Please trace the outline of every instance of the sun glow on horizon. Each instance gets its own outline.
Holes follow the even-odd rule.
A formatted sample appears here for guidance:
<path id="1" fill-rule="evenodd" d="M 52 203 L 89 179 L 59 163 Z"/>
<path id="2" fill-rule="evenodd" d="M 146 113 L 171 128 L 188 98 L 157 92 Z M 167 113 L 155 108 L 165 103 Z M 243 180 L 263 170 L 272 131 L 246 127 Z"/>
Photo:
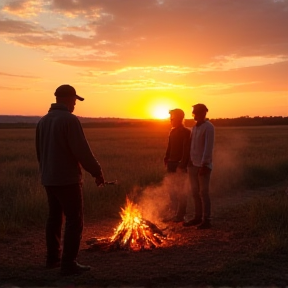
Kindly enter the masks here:
<path id="1" fill-rule="evenodd" d="M 154 107 L 153 106 L 152 113 L 153 118 L 158 119 L 168 119 L 170 115 L 169 114 L 169 110 L 170 110 L 168 106 L 166 105 L 158 105 Z"/>
<path id="2" fill-rule="evenodd" d="M 165 119 L 169 119 L 170 116 L 169 111 L 176 108 L 182 105 L 179 105 L 178 101 L 175 101 L 174 96 L 175 95 L 169 95 L 153 97 L 152 95 L 149 97 L 153 98 L 148 102 L 146 102 L 147 108 L 148 115 L 154 119 L 165 120 Z"/>

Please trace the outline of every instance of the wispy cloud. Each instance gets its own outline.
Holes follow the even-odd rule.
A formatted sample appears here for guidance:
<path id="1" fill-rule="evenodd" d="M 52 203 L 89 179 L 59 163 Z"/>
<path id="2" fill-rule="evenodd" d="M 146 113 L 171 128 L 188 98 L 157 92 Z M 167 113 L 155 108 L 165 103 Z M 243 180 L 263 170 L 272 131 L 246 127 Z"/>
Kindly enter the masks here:
<path id="1" fill-rule="evenodd" d="M 26 75 L 13 74 L 2 72 L 0 72 L 0 76 L 15 77 L 24 78 L 35 79 L 39 79 L 39 77 L 32 76 Z"/>
<path id="2" fill-rule="evenodd" d="M 32 22 L 14 21 L 6 19 L 0 26 L 0 31 L 15 35 L 6 35 L 22 45 L 40 47 L 48 44 L 68 48 L 72 46 L 81 48 L 88 47 L 92 50 L 102 45 L 101 50 L 112 55 L 117 55 L 118 61 L 123 66 L 165 65 L 190 66 L 196 66 L 208 64 L 218 56 L 236 55 L 240 57 L 273 57 L 277 55 L 288 55 L 288 48 L 286 28 L 288 24 L 288 1 L 255 0 L 243 1 L 233 0 L 229 1 L 213 0 L 215 1 L 206 0 L 199 1 L 193 0 L 166 0 L 161 2 L 153 0 L 137 1 L 132 0 L 112 1 L 97 0 L 99 1 L 85 0 L 71 1 L 55 0 L 44 5 L 45 1 L 26 1 L 9 2 L 2 7 L 2 13 L 25 10 L 31 7 L 44 14 L 54 13 L 68 19 L 72 17 L 74 21 L 81 23 L 79 29 L 75 29 L 75 24 L 55 27 L 52 39 L 50 29 L 41 28 L 49 25 L 39 19 L 39 24 Z M 19 33 L 24 34 L 34 33 L 41 30 L 41 37 L 33 35 L 19 38 Z M 80 32 L 90 33 L 88 37 L 80 37 L 76 35 Z M 38 4 L 42 3 L 41 9 L 35 9 Z M 19 14 L 20 19 L 23 14 Z"/>
<path id="3" fill-rule="evenodd" d="M 43 1 L 21 0 L 11 1 L 3 0 L 0 9 L 0 33 L 3 40 L 18 45 L 44 52 L 46 61 L 77 67 L 83 71 L 79 74 L 86 82 L 97 78 L 97 85 L 108 86 L 118 89 L 157 89 L 168 88 L 191 89 L 200 88 L 218 91 L 263 90 L 287 91 L 287 73 L 288 45 L 287 38 L 288 16 L 288 1 L 258 0 L 241 1 L 237 0 L 164 0 L 160 1 L 154 0 L 137 1 L 133 0 L 60 0 Z"/>
<path id="4" fill-rule="evenodd" d="M 1 86 L 0 85 L 0 90 L 5 90 L 14 91 L 18 91 L 25 90 L 23 88 L 15 87 Z"/>
<path id="5" fill-rule="evenodd" d="M 185 85 L 174 84 L 169 82 L 165 82 L 157 81 L 154 79 L 137 79 L 139 80 L 132 79 L 130 80 L 126 79 L 122 79 L 124 80 L 120 80 L 110 83 L 112 82 L 108 83 L 98 82 L 99 83 L 91 82 L 87 82 L 92 85 L 91 86 L 95 87 L 108 88 L 115 90 L 123 91 L 127 90 L 128 91 L 147 90 L 157 90 L 176 89 L 180 90 L 185 89 L 193 89 L 193 87 L 188 87 Z"/>
<path id="6" fill-rule="evenodd" d="M 18 17 L 27 18 L 35 16 L 39 13 L 42 12 L 43 8 L 42 7 L 43 3 L 42 1 L 32 0 L 16 0 L 8 2 L 2 7 L 2 11 L 11 14 L 18 16 Z"/>
<path id="7" fill-rule="evenodd" d="M 38 34 L 43 32 L 43 30 L 39 26 L 34 24 L 35 23 L 26 22 L 21 20 L 3 19 L 0 18 L 0 34 L 1 34 L 9 41 L 9 37 L 18 36 L 16 35 L 23 34 L 31 34 L 29 33 Z"/>

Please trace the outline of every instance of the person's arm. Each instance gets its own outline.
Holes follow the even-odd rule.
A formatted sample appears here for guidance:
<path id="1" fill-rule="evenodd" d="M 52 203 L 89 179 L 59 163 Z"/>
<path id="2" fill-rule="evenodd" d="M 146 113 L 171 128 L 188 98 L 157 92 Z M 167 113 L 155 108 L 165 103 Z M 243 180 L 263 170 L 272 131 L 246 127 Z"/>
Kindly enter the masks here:
<path id="1" fill-rule="evenodd" d="M 168 138 L 168 142 L 166 151 L 164 159 L 164 165 L 167 166 L 167 163 L 170 157 L 171 144 L 170 143 L 170 137 L 171 131 Z"/>
<path id="2" fill-rule="evenodd" d="M 82 127 L 79 120 L 75 117 L 70 120 L 67 134 L 68 138 L 68 144 L 70 148 L 72 153 L 83 168 L 88 172 L 94 177 L 96 178 L 96 184 L 99 185 L 104 184 L 104 181 L 101 167 L 92 152 L 84 134 Z"/>
<path id="3" fill-rule="evenodd" d="M 185 170 L 187 169 L 188 161 L 189 163 L 190 154 L 191 136 L 191 131 L 190 131 L 187 129 L 186 128 L 184 132 L 183 143 L 183 150 L 182 158 L 178 166 L 180 168 Z"/>
<path id="4" fill-rule="evenodd" d="M 210 126 L 207 126 L 205 136 L 205 143 L 204 150 L 202 158 L 201 165 L 202 167 L 206 167 L 212 163 L 212 158 L 214 142 L 214 128 L 212 125 L 208 125 Z"/>
<path id="5" fill-rule="evenodd" d="M 39 123 L 38 123 L 36 128 L 36 132 L 35 143 L 36 150 L 37 160 L 39 164 L 40 162 L 40 148 L 39 144 L 40 146 L 39 140 L 40 142 L 39 137 Z"/>

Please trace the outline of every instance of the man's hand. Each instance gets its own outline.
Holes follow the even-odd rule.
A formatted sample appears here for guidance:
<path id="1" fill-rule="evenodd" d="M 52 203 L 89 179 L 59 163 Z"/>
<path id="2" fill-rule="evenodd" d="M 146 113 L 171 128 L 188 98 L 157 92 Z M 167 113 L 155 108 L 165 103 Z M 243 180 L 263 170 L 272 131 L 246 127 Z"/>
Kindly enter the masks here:
<path id="1" fill-rule="evenodd" d="M 211 169 L 209 167 L 205 166 L 204 166 L 200 168 L 199 171 L 199 175 L 203 175 L 202 176 L 207 174 L 211 172 Z"/>
<path id="2" fill-rule="evenodd" d="M 102 175 L 95 177 L 95 182 L 98 187 L 103 187 L 105 185 L 105 181 L 103 175 Z"/>

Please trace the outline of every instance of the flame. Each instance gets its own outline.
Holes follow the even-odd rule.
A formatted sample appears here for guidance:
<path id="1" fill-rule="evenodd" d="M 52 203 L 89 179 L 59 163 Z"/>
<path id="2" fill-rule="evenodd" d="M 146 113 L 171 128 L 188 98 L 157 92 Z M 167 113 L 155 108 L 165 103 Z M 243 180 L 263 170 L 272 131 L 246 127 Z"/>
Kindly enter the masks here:
<path id="1" fill-rule="evenodd" d="M 153 248 L 158 247 L 168 240 L 167 238 L 163 233 L 156 225 L 149 221 L 142 218 L 142 215 L 138 207 L 138 205 L 129 200 L 128 196 L 126 199 L 126 207 L 121 209 L 120 215 L 122 220 L 122 222 L 114 229 L 115 231 L 111 237 L 107 238 L 98 239 L 94 237 L 87 241 L 86 242 L 90 247 L 94 249 L 111 250 L 116 250 L 121 249 L 137 251 L 142 250 L 149 250 Z"/>
<path id="2" fill-rule="evenodd" d="M 110 241 L 119 245 L 119 248 L 125 248 L 134 250 L 149 249 L 160 246 L 165 238 L 162 234 L 161 230 L 157 226 L 153 224 L 149 221 L 143 219 L 141 213 L 138 208 L 137 204 L 134 203 L 127 198 L 126 201 L 126 205 L 125 209 L 121 208 L 120 214 L 122 221 L 115 230 L 115 232 Z"/>

